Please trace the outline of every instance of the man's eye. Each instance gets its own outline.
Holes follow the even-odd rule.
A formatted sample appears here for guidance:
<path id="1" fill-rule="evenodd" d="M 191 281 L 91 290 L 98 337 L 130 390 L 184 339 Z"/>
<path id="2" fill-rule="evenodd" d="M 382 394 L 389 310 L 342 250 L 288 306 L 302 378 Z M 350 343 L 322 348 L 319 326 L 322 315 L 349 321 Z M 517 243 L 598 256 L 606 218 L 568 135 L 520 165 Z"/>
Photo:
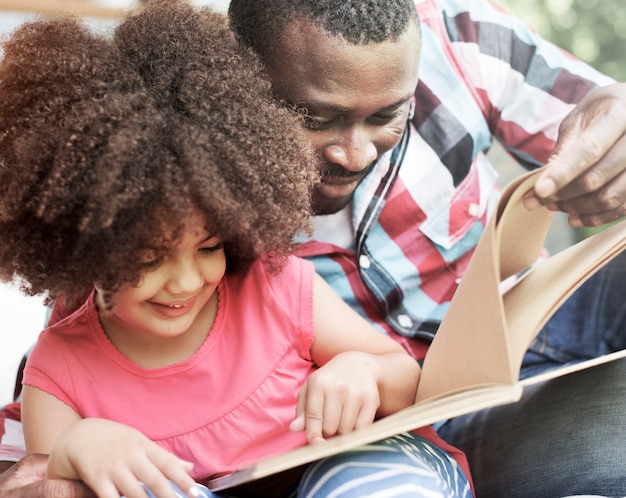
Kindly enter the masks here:
<path id="1" fill-rule="evenodd" d="M 314 130 L 322 128 L 332 123 L 334 119 L 327 118 L 323 118 L 316 116 L 307 115 L 303 116 L 304 126 L 308 129 Z"/>
<path id="2" fill-rule="evenodd" d="M 381 124 L 385 124 L 390 122 L 398 118 L 403 116 L 403 111 L 404 110 L 400 109 L 390 114 L 378 115 L 374 115 L 370 118 L 373 122 Z"/>

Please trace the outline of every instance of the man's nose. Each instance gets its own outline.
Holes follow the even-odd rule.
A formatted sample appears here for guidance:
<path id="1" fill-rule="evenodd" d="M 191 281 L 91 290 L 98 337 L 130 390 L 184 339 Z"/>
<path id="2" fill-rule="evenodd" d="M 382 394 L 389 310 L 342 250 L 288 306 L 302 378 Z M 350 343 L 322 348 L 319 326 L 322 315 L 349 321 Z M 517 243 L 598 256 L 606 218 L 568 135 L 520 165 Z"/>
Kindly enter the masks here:
<path id="1" fill-rule="evenodd" d="M 369 133 L 364 129 L 360 127 L 354 127 L 343 132 L 334 142 L 326 146 L 324 153 L 324 159 L 332 163 L 340 165 L 346 170 L 355 172 L 362 171 L 373 163 L 377 157 L 377 149 Z"/>

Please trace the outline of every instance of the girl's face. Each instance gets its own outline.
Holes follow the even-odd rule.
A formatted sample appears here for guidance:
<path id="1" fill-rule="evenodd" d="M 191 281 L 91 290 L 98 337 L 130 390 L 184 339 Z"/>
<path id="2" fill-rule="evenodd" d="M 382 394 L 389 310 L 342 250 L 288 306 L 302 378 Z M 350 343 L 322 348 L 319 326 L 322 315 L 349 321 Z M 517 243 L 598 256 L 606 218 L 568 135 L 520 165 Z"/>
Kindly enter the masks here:
<path id="1" fill-rule="evenodd" d="M 187 219 L 183 237 L 162 261 L 150 261 L 149 256 L 145 262 L 146 269 L 139 284 L 135 286 L 125 285 L 112 295 L 113 309 L 100 315 L 107 334 L 112 329 L 119 332 L 143 335 L 147 334 L 163 338 L 172 338 L 181 336 L 189 330 L 211 300 L 215 304 L 217 287 L 225 273 L 226 261 L 222 242 L 219 237 L 210 234 L 206 231 L 204 218 L 197 213 L 192 213 Z"/>

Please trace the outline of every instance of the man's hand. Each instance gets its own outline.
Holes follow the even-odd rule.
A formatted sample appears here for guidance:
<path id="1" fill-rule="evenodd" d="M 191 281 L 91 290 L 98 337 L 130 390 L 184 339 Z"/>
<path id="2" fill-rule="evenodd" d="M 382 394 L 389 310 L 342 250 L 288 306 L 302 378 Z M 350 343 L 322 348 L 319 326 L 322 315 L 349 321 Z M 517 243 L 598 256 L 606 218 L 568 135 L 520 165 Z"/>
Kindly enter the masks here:
<path id="1" fill-rule="evenodd" d="M 542 204 L 553 210 L 558 210 L 568 213 L 570 226 L 595 226 L 614 221 L 626 215 L 626 82 L 595 90 L 585 97 L 562 122 L 554 152 L 537 181 L 534 190 L 528 193 L 524 200 L 526 207 L 530 209 Z"/>
<path id="2" fill-rule="evenodd" d="M 29 455 L 0 474 L 0 498 L 95 498 L 94 494 L 88 488 L 78 481 L 55 479 L 44 480 L 47 463 L 47 455 Z M 4 470 L 6 465 L 0 465 L 0 470 Z"/>

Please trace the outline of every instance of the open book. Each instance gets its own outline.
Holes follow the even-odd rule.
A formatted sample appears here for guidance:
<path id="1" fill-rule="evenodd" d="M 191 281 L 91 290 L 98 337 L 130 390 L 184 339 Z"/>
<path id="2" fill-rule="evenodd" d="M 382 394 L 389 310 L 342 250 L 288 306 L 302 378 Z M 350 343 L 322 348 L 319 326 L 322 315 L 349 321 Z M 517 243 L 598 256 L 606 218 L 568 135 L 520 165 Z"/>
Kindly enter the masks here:
<path id="1" fill-rule="evenodd" d="M 450 418 L 482 409 L 514 402 L 520 399 L 524 386 L 590 367 L 626 356 L 626 350 L 552 370 L 519 382 L 519 375 L 523 357 L 532 340 L 546 322 L 570 295 L 595 272 L 626 248 L 626 221 L 617 224 L 537 264 L 553 214 L 543 207 L 527 211 L 520 200 L 532 187 L 539 171 L 533 171 L 511 182 L 503 191 L 499 203 L 484 232 L 446 315 L 426 356 L 415 404 L 353 433 L 336 436 L 320 444 L 298 448 L 213 480 L 207 484 L 214 491 L 235 486 L 293 468 L 337 453 Z M 500 285 L 503 280 L 518 274 L 523 274 L 510 289 L 503 293 Z"/>

